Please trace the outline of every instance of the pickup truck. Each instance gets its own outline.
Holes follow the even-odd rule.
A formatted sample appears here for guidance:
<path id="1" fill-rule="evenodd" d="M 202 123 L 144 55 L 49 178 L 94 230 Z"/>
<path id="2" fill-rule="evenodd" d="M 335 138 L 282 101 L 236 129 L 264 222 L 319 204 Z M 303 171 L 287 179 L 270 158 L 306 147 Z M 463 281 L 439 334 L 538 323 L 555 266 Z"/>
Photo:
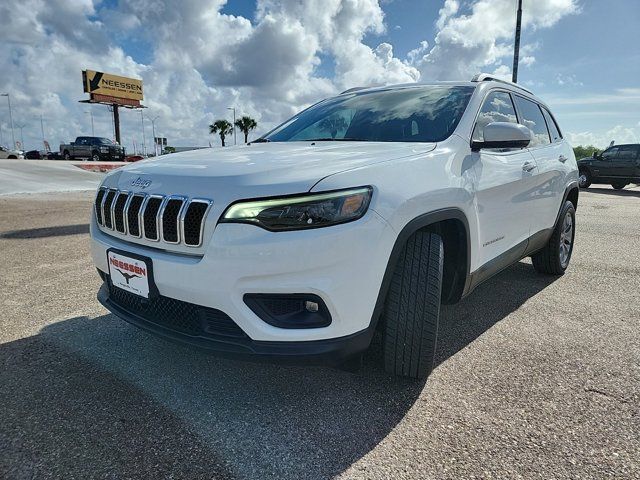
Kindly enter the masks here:
<path id="1" fill-rule="evenodd" d="M 107 138 L 97 137 L 88 137 L 82 136 L 76 138 L 75 142 L 68 144 L 61 144 L 59 151 L 63 158 L 67 160 L 79 158 L 88 158 L 93 161 L 110 160 L 116 160 L 120 161 L 124 160 L 125 154 L 125 148 Z"/>

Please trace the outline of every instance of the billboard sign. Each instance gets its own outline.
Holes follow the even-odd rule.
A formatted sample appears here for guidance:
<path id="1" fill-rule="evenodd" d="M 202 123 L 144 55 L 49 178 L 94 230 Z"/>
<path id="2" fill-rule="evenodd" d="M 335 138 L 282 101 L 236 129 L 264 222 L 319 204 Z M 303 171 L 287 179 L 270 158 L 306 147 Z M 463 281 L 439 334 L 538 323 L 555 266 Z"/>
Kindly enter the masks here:
<path id="1" fill-rule="evenodd" d="M 82 72 L 84 91 L 88 93 L 93 97 L 94 95 L 139 101 L 143 99 L 143 87 L 142 80 L 119 76 L 91 70 L 86 70 Z"/>

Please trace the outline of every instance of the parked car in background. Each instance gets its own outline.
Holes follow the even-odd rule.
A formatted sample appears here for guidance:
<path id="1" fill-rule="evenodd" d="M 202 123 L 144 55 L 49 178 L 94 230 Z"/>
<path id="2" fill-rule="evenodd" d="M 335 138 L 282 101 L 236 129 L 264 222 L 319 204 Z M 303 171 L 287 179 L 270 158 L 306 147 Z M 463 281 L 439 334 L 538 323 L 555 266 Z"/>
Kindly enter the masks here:
<path id="1" fill-rule="evenodd" d="M 640 183 L 640 144 L 624 144 L 612 146 L 608 148 L 599 154 L 595 152 L 592 157 L 583 158 L 578 161 L 579 175 L 579 184 L 581 188 L 588 188 L 592 183 L 601 184 L 611 184 L 614 189 L 621 189 L 630 183 Z"/>
<path id="2" fill-rule="evenodd" d="M 0 159 L 23 159 L 24 157 L 21 151 L 13 150 L 3 146 L 0 146 Z"/>
<path id="3" fill-rule="evenodd" d="M 181 342 L 229 355 L 330 363 L 357 362 L 378 329 L 382 333 L 384 364 L 389 373 L 417 378 L 427 376 L 433 367 L 441 303 L 456 303 L 485 280 L 528 255 L 536 272 L 561 276 L 569 265 L 573 247 L 578 196 L 578 170 L 573 152 L 548 107 L 525 88 L 481 74 L 472 81 L 404 85 L 352 90 L 314 105 L 249 145 L 184 152 L 116 169 L 106 176 L 96 195 L 91 223 L 92 256 L 103 282 L 98 300 L 115 314 L 144 329 Z"/>
<path id="4" fill-rule="evenodd" d="M 61 144 L 59 150 L 64 159 L 88 158 L 93 161 L 120 161 L 124 160 L 125 154 L 125 149 L 107 138 L 99 137 L 83 137 L 76 137 L 76 141 L 69 144 Z"/>

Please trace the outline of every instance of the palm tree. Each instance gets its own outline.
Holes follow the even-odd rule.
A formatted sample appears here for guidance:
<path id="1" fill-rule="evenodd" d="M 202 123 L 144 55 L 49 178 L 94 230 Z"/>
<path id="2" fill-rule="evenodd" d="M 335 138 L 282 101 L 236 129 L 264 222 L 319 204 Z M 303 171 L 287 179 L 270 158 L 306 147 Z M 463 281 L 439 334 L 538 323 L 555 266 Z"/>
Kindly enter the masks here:
<path id="1" fill-rule="evenodd" d="M 219 119 L 209 126 L 211 134 L 219 134 L 221 139 L 221 143 L 224 148 L 225 145 L 225 139 L 227 135 L 231 134 L 233 126 L 229 121 L 223 119 Z"/>
<path id="2" fill-rule="evenodd" d="M 248 141 L 248 136 L 249 132 L 257 127 L 257 122 L 252 118 L 248 116 L 242 116 L 241 118 L 235 121 L 235 126 L 244 133 L 245 143 L 249 142 Z"/>

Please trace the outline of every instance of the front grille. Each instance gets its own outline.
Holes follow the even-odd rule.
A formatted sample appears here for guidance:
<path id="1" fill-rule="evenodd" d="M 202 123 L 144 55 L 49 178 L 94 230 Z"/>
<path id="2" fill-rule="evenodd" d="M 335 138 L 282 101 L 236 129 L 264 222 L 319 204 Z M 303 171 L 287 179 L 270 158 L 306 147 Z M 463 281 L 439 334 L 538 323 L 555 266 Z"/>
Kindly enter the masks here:
<path id="1" fill-rule="evenodd" d="M 204 199 L 190 199 L 180 196 L 150 195 L 139 193 L 131 193 L 102 187 L 98 190 L 95 200 L 95 211 L 97 223 L 101 226 L 129 236 L 174 244 L 182 243 L 190 247 L 198 247 L 202 245 L 203 235 L 206 216 L 212 204 L 212 200 Z"/>
<path id="2" fill-rule="evenodd" d="M 200 306 L 168 297 L 160 296 L 153 299 L 146 299 L 113 286 L 109 283 L 110 300 L 119 307 L 128 312 L 147 321 L 173 331 L 192 336 L 203 336 L 241 338 L 247 337 L 243 330 L 227 315 L 222 311 L 212 308 Z"/>

